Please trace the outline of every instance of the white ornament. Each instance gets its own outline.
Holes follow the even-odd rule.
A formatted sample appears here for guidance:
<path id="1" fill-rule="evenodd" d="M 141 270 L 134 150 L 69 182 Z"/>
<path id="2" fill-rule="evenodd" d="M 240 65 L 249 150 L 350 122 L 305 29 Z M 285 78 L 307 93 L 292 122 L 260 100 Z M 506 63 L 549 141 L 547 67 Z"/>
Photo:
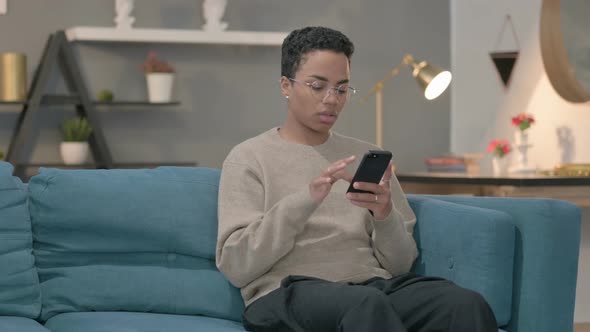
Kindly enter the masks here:
<path id="1" fill-rule="evenodd" d="M 561 126 L 556 129 L 558 140 L 558 144 L 561 149 L 561 157 L 560 163 L 573 163 L 574 147 L 575 143 L 571 128 L 565 126 Z"/>
<path id="2" fill-rule="evenodd" d="M 116 16 L 114 20 L 117 28 L 124 29 L 131 29 L 135 19 L 134 17 L 130 16 L 134 6 L 134 0 L 115 0 L 115 4 Z"/>
<path id="3" fill-rule="evenodd" d="M 227 0 L 203 0 L 203 6 L 202 4 L 203 13 L 203 17 L 206 23 L 202 26 L 204 31 L 215 31 L 220 32 L 226 30 L 228 26 L 228 22 L 222 22 L 221 20 L 224 14 L 227 3 Z"/>

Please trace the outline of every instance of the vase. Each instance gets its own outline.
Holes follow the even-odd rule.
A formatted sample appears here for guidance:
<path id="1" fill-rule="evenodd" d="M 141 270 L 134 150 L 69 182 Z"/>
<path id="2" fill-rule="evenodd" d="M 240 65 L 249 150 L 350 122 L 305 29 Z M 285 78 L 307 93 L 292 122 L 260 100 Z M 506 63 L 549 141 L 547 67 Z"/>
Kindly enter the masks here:
<path id="1" fill-rule="evenodd" d="M 203 0 L 202 8 L 203 10 L 203 16 L 205 23 L 203 26 L 203 30 L 213 32 L 221 32 L 227 29 L 229 23 L 221 21 L 226 9 L 227 0 Z"/>
<path id="2" fill-rule="evenodd" d="M 89 152 L 89 146 L 88 142 L 62 142 L 60 145 L 60 153 L 64 164 L 69 165 L 78 165 L 83 164 L 86 160 L 88 156 Z"/>
<path id="3" fill-rule="evenodd" d="M 114 20 L 116 24 L 116 28 L 121 29 L 131 29 L 136 19 L 130 15 L 133 10 L 134 4 L 134 0 L 115 0 L 115 8 L 116 16 Z"/>
<path id="4" fill-rule="evenodd" d="M 26 55 L 21 53 L 0 53 L 0 101 L 9 102 L 15 102 L 24 101 L 27 96 L 27 80 Z"/>
<path id="5" fill-rule="evenodd" d="M 517 156 L 516 164 L 510 168 L 510 173 L 518 173 L 523 174 L 530 173 L 534 173 L 536 170 L 528 165 L 528 150 L 533 146 L 529 142 L 528 132 L 526 131 L 517 130 L 514 137 L 515 145 Z"/>
<path id="6" fill-rule="evenodd" d="M 174 77 L 173 73 L 148 73 L 146 76 L 147 80 L 148 92 L 148 98 L 149 102 L 156 103 L 170 102 L 171 100 L 172 89 Z"/>
<path id="7" fill-rule="evenodd" d="M 495 176 L 499 176 L 504 175 L 508 173 L 508 159 L 509 158 L 505 157 L 494 156 L 492 159 L 492 167 L 493 173 Z"/>

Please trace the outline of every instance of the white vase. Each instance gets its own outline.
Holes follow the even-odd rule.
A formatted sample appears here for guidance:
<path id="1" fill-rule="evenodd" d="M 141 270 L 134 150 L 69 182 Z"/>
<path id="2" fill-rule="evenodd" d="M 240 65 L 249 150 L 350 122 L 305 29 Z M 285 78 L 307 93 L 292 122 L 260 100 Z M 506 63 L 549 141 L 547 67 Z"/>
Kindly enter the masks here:
<path id="1" fill-rule="evenodd" d="M 121 29 L 131 29 L 134 22 L 135 18 L 130 15 L 133 10 L 134 4 L 134 0 L 115 0 L 115 8 L 116 16 L 114 20 L 116 24 L 116 28 Z"/>
<path id="2" fill-rule="evenodd" d="M 227 0 L 203 0 L 202 7 L 203 13 L 203 17 L 206 23 L 202 26 L 204 31 L 215 32 L 221 32 L 227 29 L 229 23 L 221 21 L 226 9 Z"/>
<path id="3" fill-rule="evenodd" d="M 63 162 L 67 165 L 79 165 L 84 163 L 87 159 L 89 152 L 89 146 L 87 142 L 62 142 L 60 145 L 60 152 Z"/>
<path id="4" fill-rule="evenodd" d="M 172 90 L 174 78 L 174 73 L 148 73 L 146 75 L 148 91 L 148 98 L 149 102 L 155 103 L 170 102 L 171 100 Z"/>
<path id="5" fill-rule="evenodd" d="M 506 156 L 502 157 L 494 156 L 492 159 L 492 167 L 493 173 L 495 176 L 499 176 L 506 175 L 508 172 L 508 168 L 509 162 L 507 157 Z"/>
<path id="6" fill-rule="evenodd" d="M 526 131 L 516 130 L 514 139 L 515 143 L 515 152 L 517 153 L 516 158 L 516 164 L 510 168 L 510 173 L 522 173 L 520 174 L 534 173 L 536 170 L 528 165 L 528 150 L 533 146 L 529 142 L 528 132 Z"/>

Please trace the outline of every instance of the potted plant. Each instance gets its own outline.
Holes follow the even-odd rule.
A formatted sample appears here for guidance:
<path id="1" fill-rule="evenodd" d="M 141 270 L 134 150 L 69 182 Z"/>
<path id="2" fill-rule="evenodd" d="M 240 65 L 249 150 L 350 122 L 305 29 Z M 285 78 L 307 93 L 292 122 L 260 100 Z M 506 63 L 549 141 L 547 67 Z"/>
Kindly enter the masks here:
<path id="1" fill-rule="evenodd" d="M 506 173 L 508 168 L 508 163 L 506 156 L 511 152 L 512 148 L 510 144 L 507 140 L 501 139 L 495 139 L 490 142 L 488 146 L 487 151 L 492 154 L 492 163 L 493 171 L 494 175 L 502 175 Z"/>
<path id="2" fill-rule="evenodd" d="M 61 130 L 63 138 L 63 140 L 60 145 L 60 151 L 62 159 L 66 165 L 79 165 L 85 162 L 87 158 L 89 150 L 88 140 L 92 132 L 92 129 L 86 118 L 78 117 L 65 120 L 62 124 Z"/>
<path id="3" fill-rule="evenodd" d="M 171 96 L 175 70 L 174 67 L 167 62 L 158 58 L 157 54 L 153 51 L 151 51 L 144 62 L 141 67 L 146 76 L 148 91 L 148 101 L 155 103 L 168 102 L 171 100 Z"/>

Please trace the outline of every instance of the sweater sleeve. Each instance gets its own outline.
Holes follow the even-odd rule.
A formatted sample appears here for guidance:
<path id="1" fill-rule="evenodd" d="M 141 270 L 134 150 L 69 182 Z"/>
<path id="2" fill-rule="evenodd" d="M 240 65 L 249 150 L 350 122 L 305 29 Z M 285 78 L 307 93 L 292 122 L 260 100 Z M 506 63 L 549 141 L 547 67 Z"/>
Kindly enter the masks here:
<path id="1" fill-rule="evenodd" d="M 408 272 L 417 256 L 417 249 L 415 241 L 413 237 L 413 229 L 416 222 L 416 218 L 402 190 L 396 177 L 394 175 L 391 180 L 391 193 L 393 205 L 392 211 L 386 219 L 382 220 L 377 220 L 373 219 L 372 245 L 376 256 L 381 265 L 393 275 L 397 275 Z"/>
<path id="2" fill-rule="evenodd" d="M 311 198 L 308 191 L 304 190 L 284 197 L 267 211 L 264 210 L 265 192 L 261 177 L 248 166 L 225 161 L 221 176 L 218 203 L 218 235 L 216 251 L 216 264 L 220 271 L 237 287 L 241 288 L 258 278 L 266 272 L 294 247 L 296 235 L 302 231 L 306 222 L 318 206 Z"/>

